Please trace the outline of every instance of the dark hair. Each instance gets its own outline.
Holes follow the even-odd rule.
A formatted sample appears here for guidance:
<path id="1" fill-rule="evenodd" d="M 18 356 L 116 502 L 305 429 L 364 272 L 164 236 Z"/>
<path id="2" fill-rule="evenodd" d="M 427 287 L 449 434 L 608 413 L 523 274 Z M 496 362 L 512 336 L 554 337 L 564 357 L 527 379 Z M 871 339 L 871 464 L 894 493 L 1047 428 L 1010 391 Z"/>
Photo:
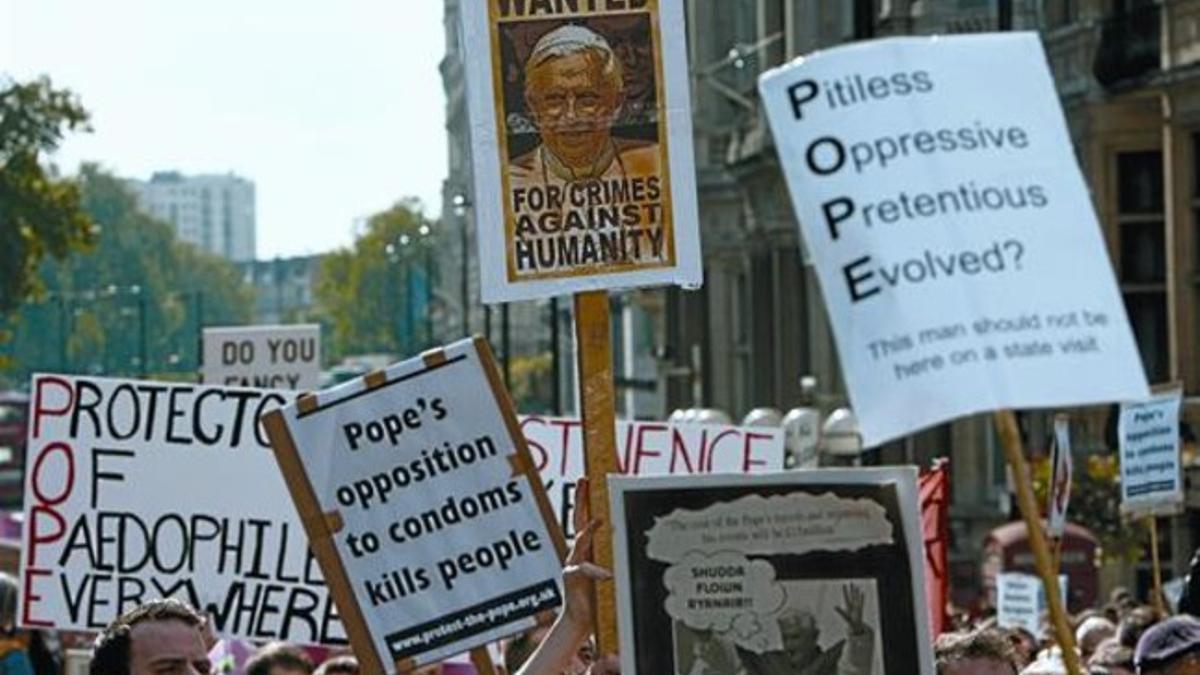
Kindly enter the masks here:
<path id="1" fill-rule="evenodd" d="M 204 624 L 204 618 L 187 604 L 175 599 L 160 599 L 145 603 L 121 615 L 111 622 L 96 639 L 93 645 L 91 662 L 89 666 L 89 675 L 130 675 L 131 636 L 132 629 L 140 623 L 153 622 L 178 621 L 198 629 Z"/>
<path id="2" fill-rule="evenodd" d="M 315 675 L 358 675 L 360 671 L 360 665 L 355 657 L 346 655 L 329 658 L 321 664 L 315 671 Z"/>
<path id="3" fill-rule="evenodd" d="M 948 667 L 956 662 L 973 659 L 984 659 L 999 662 L 1008 665 L 1013 675 L 1017 675 L 1017 667 L 1013 647 L 1004 633 L 990 628 L 966 633 L 947 633 L 939 636 L 934 645 L 936 666 L 938 675 L 945 675 Z"/>
<path id="4" fill-rule="evenodd" d="M 312 662 L 299 648 L 287 643 L 275 642 L 262 647 L 245 665 L 245 675 L 270 675 L 271 668 L 278 666 L 286 669 L 299 670 L 310 675 L 314 669 Z"/>
<path id="5" fill-rule="evenodd" d="M 1148 606 L 1141 606 L 1127 613 L 1118 625 L 1117 638 L 1120 644 L 1131 649 L 1135 649 L 1140 638 L 1145 631 L 1157 622 L 1156 612 Z"/>

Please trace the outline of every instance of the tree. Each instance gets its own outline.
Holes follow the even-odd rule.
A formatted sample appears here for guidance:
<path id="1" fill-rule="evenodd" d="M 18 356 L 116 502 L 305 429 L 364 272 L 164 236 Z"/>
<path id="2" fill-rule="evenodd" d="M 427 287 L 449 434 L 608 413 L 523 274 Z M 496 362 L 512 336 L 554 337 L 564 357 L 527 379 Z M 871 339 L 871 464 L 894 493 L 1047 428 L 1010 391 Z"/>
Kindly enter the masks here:
<path id="1" fill-rule="evenodd" d="M 201 324 L 234 324 L 250 320 L 253 296 L 234 264 L 178 240 L 170 226 L 139 210 L 134 199 L 121 180 L 92 165 L 85 165 L 76 179 L 85 213 L 104 227 L 91 253 L 43 263 L 37 281 L 47 292 L 36 301 L 25 305 L 15 317 L 15 336 L 8 348 L 16 367 L 11 377 L 18 380 L 34 370 L 78 371 L 122 375 L 152 373 L 162 376 L 172 373 L 189 377 L 196 365 Z M 140 363 L 144 351 L 147 363 Z"/>
<path id="2" fill-rule="evenodd" d="M 57 149 L 68 131 L 88 131 L 88 113 L 70 91 L 54 89 L 47 77 L 24 84 L 0 81 L 0 317 L 15 310 L 29 296 L 39 289 L 37 271 L 41 261 L 47 257 L 62 259 L 72 251 L 90 245 L 94 232 L 93 223 L 82 207 L 79 187 L 74 181 L 58 178 L 42 164 L 41 156 Z"/>
<path id="3" fill-rule="evenodd" d="M 333 329 L 329 353 L 336 358 L 353 354 L 383 353 L 398 356 L 410 355 L 428 346 L 423 326 L 427 309 L 422 298 L 421 283 L 429 284 L 428 246 L 433 245 L 428 237 L 421 236 L 423 221 L 418 200 L 406 199 L 368 219 L 365 231 L 358 237 L 351 248 L 338 250 L 325 256 L 319 269 L 316 285 L 316 299 L 320 313 Z"/>

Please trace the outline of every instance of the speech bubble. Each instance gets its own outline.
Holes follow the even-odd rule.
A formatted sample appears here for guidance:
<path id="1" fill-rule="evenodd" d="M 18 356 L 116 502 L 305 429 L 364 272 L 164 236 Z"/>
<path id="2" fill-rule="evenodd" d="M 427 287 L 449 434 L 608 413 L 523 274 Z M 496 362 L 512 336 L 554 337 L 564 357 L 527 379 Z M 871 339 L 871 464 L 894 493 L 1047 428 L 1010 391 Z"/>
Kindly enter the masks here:
<path id="1" fill-rule="evenodd" d="M 664 584 L 670 593 L 664 606 L 669 615 L 694 629 L 720 633 L 739 646 L 758 654 L 783 649 L 782 635 L 776 616 L 786 600 L 786 591 L 776 580 L 775 568 L 764 560 L 750 560 L 736 552 L 722 552 L 711 555 L 693 552 L 664 572 Z"/>
<path id="2" fill-rule="evenodd" d="M 850 552 L 874 545 L 890 545 L 894 543 L 893 527 L 883 506 L 869 499 L 843 499 L 831 493 L 818 495 L 793 493 L 779 496 L 748 495 L 731 502 L 721 502 L 699 511 L 680 509 L 658 519 L 648 533 L 647 555 L 653 559 L 673 564 L 681 561 L 692 551 L 734 550 L 744 555 L 799 555 L 815 551 Z"/>

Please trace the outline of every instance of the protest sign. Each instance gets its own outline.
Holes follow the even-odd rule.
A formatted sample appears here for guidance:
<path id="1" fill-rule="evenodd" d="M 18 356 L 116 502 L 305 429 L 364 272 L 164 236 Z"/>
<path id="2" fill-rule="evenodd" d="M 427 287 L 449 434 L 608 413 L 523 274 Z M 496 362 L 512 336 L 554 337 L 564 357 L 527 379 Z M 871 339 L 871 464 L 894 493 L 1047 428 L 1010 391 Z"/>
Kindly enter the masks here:
<path id="1" fill-rule="evenodd" d="M 41 375 L 33 377 L 25 494 L 24 554 L 21 563 L 20 624 L 32 628 L 94 631 L 146 600 L 174 596 L 210 614 L 219 635 L 250 640 L 280 640 L 303 644 L 345 645 L 345 635 L 298 518 L 289 507 L 287 491 L 257 420 L 263 412 L 285 403 L 279 392 L 113 379 Z"/>
<path id="2" fill-rule="evenodd" d="M 477 48 L 465 63 L 475 189 L 473 204 L 478 232 L 483 301 L 493 303 L 612 288 L 673 284 L 696 287 L 702 280 L 699 242 L 684 15 L 681 0 L 638 0 L 618 3 L 483 0 L 461 4 L 463 41 Z"/>
<path id="3" fill-rule="evenodd" d="M 1149 400 L 1121 404 L 1118 426 L 1120 447 L 1121 495 L 1121 512 L 1131 517 L 1172 514 L 1182 508 L 1184 498 L 1179 439 L 1180 429 L 1179 418 L 1183 392 L 1181 387 L 1155 393 Z"/>
<path id="4" fill-rule="evenodd" d="M 320 326 L 315 324 L 296 325 L 215 327 L 206 327 L 203 332 L 203 352 L 202 379 L 205 383 L 232 386 L 310 391 L 318 387 L 320 364 Z"/>
<path id="5" fill-rule="evenodd" d="M 665 422 L 619 421 L 616 427 L 618 472 L 628 475 L 696 475 L 730 473 L 763 473 L 783 470 L 784 450 L 783 430 L 763 427 L 747 428 L 721 425 L 677 424 Z M 570 537 L 575 535 L 570 529 L 575 484 L 584 474 L 583 423 L 578 419 L 527 416 L 520 419 L 521 429 L 564 532 Z"/>
<path id="6" fill-rule="evenodd" d="M 997 620 L 999 626 L 1003 628 L 1021 627 L 1035 637 L 1040 635 L 1042 630 L 1042 617 L 1047 608 L 1046 598 L 1042 581 L 1036 576 L 1019 573 L 1001 573 L 996 576 Z M 1067 597 L 1068 579 L 1067 575 L 1059 575 L 1059 587 L 1064 604 Z"/>
<path id="7" fill-rule="evenodd" d="M 809 471 L 758 476 L 614 477 L 609 478 L 616 553 L 622 672 L 685 675 L 697 672 L 795 673 L 790 664 L 804 663 L 818 673 L 852 672 L 879 675 L 933 672 L 915 469 L 893 469 Z"/>
<path id="8" fill-rule="evenodd" d="M 565 546 L 485 341 L 462 341 L 323 392 L 301 396 L 296 403 L 268 414 L 264 421 L 284 477 L 357 654 L 371 672 L 403 673 L 534 626 L 562 602 L 559 580 Z"/>
<path id="9" fill-rule="evenodd" d="M 1047 529 L 1049 536 L 1058 539 L 1062 538 L 1066 523 L 1073 479 L 1073 463 L 1070 439 L 1069 418 L 1060 414 L 1054 418 L 1054 441 L 1052 445 L 1050 458 L 1051 476 L 1048 494 L 1047 519 Z"/>
<path id="10" fill-rule="evenodd" d="M 954 417 L 995 409 L 1065 406 L 1142 399 L 1149 390 L 1087 188 L 1080 173 L 1039 37 L 1034 32 L 890 39 L 855 44 L 820 52 L 762 75 L 759 86 L 805 242 L 819 276 L 853 406 L 868 448 Z"/>

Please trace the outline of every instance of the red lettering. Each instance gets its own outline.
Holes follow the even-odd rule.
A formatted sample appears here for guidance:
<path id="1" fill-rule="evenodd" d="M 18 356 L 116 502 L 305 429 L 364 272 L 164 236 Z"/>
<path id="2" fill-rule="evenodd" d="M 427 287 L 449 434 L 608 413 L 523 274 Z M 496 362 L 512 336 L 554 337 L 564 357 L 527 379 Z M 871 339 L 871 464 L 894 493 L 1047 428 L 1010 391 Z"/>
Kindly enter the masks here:
<path id="1" fill-rule="evenodd" d="M 683 432 L 679 427 L 675 427 L 672 431 L 672 448 L 670 466 L 670 473 L 673 475 L 677 473 L 676 468 L 676 460 L 681 457 L 683 462 L 686 467 L 689 474 L 695 473 Z M 701 456 L 699 459 L 699 465 L 703 467 L 703 440 L 701 446 Z M 702 430 L 702 440 L 706 432 Z"/>
<path id="2" fill-rule="evenodd" d="M 22 614 L 24 621 L 22 625 L 42 627 L 53 627 L 53 622 L 32 618 L 32 602 L 42 599 L 41 595 L 35 594 L 32 587 L 34 577 L 47 577 L 52 575 L 50 570 L 26 568 L 24 576 L 22 598 Z"/>
<path id="3" fill-rule="evenodd" d="M 669 431 L 669 426 L 661 424 L 639 424 L 637 430 L 637 437 L 635 457 L 633 472 L 634 475 L 640 475 L 642 470 L 642 459 L 645 457 L 662 457 L 662 452 L 652 449 L 646 447 L 646 433 L 666 432 Z"/>
<path id="4" fill-rule="evenodd" d="M 763 440 L 768 441 L 772 439 L 772 435 L 759 432 L 748 432 L 745 434 L 742 471 L 749 474 L 754 466 L 765 466 L 768 462 L 761 460 L 756 460 L 752 459 L 753 453 L 752 447 L 755 440 Z"/>
<path id="5" fill-rule="evenodd" d="M 728 429 L 716 435 L 709 446 L 709 450 L 708 461 L 706 469 L 708 473 L 712 473 L 717 451 L 717 446 L 723 439 L 729 436 L 739 436 L 741 432 L 737 429 Z"/>
<path id="6" fill-rule="evenodd" d="M 62 503 L 71 494 L 75 477 L 75 471 L 72 448 L 64 442 L 58 441 L 48 445 L 40 451 L 32 469 L 32 475 L 31 482 L 34 494 L 38 501 L 43 505 L 52 506 Z M 56 451 L 63 451 L 66 461 L 66 476 L 60 493 L 53 497 L 48 497 L 42 490 L 42 482 L 41 477 L 43 462 L 47 456 Z"/>
<path id="7" fill-rule="evenodd" d="M 41 431 L 41 422 L 43 414 L 54 416 L 61 416 L 71 411 L 74 401 L 73 391 L 70 382 L 62 378 L 50 376 L 38 377 L 35 387 L 35 392 L 33 408 L 33 438 L 39 438 Z M 58 385 L 66 395 L 66 403 L 60 408 L 51 408 L 46 406 L 44 387 L 48 385 Z"/>
<path id="8" fill-rule="evenodd" d="M 569 465 L 569 458 L 574 451 L 570 443 L 571 437 L 571 430 L 576 427 L 581 427 L 582 423 L 578 421 L 561 419 L 559 420 L 549 420 L 550 426 L 557 426 L 561 428 L 561 443 L 562 453 L 560 469 L 560 475 L 565 476 Z"/>
<path id="9" fill-rule="evenodd" d="M 66 534 L 67 524 L 65 518 L 56 511 L 48 507 L 40 505 L 35 505 L 30 508 L 29 521 L 25 525 L 28 532 L 28 539 L 26 565 L 31 566 L 36 563 L 37 549 L 40 544 L 51 543 L 63 538 Z M 52 533 L 43 534 L 39 524 L 41 515 L 49 516 L 57 526 L 57 530 Z"/>
<path id="10" fill-rule="evenodd" d="M 631 462 L 631 453 L 633 450 L 633 440 L 636 424 L 631 422 L 626 428 L 626 432 L 623 441 L 621 450 L 618 454 L 618 466 L 620 473 L 625 474 L 632 468 L 634 475 L 637 475 L 638 469 L 635 462 Z"/>
<path id="11" fill-rule="evenodd" d="M 529 447 L 534 458 L 534 463 L 537 470 L 540 473 L 544 471 L 549 462 L 549 454 L 546 448 L 532 438 L 526 430 L 527 425 L 533 423 L 545 425 L 545 421 L 541 418 L 532 416 L 522 419 L 520 425 L 522 433 Z"/>

